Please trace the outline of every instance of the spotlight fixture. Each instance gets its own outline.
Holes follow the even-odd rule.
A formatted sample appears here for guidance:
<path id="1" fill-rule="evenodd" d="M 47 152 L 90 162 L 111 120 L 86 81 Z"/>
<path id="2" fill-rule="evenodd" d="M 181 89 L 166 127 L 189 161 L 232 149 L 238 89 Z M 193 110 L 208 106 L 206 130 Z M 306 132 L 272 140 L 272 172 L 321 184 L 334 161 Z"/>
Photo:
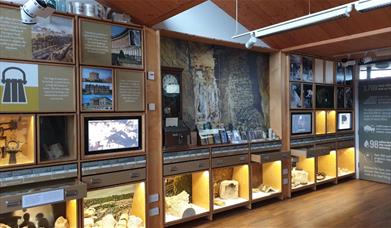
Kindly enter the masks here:
<path id="1" fill-rule="evenodd" d="M 256 44 L 257 40 L 257 39 L 254 35 L 254 33 L 251 33 L 250 36 L 249 40 L 246 42 L 245 47 L 248 49 L 250 49 Z"/>
<path id="2" fill-rule="evenodd" d="M 391 0 L 360 0 L 356 2 L 355 2 L 354 6 L 356 10 L 363 13 L 364 12 L 366 12 L 380 8 L 391 6 Z"/>
<path id="3" fill-rule="evenodd" d="M 248 32 L 233 36 L 232 38 L 236 38 L 250 34 L 254 34 L 254 36 L 258 38 L 267 36 L 287 31 L 300 28 L 311 25 L 323 22 L 340 18 L 348 17 L 353 8 L 353 4 L 349 3 L 341 6 L 336 7 L 326 10 L 304 16 L 287 21 Z"/>

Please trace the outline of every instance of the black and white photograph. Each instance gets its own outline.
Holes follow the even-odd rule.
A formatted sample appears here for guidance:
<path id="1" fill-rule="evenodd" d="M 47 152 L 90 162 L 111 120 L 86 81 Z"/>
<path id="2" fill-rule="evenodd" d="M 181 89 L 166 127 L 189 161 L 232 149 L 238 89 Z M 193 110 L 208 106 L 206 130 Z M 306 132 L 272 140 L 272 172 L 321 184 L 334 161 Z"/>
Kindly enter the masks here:
<path id="1" fill-rule="evenodd" d="M 348 130 L 352 129 L 352 113 L 348 112 L 343 112 L 345 113 L 338 113 L 337 125 L 337 129 L 340 130 Z"/>
<path id="2" fill-rule="evenodd" d="M 307 57 L 303 57 L 302 60 L 303 62 L 302 67 L 303 65 L 302 75 L 302 79 L 303 81 L 312 82 L 313 80 L 313 58 Z"/>
<path id="3" fill-rule="evenodd" d="M 353 91 L 351 87 L 346 87 L 345 90 L 345 108 L 350 109 L 348 108 L 353 108 Z"/>
<path id="4" fill-rule="evenodd" d="M 336 90 L 337 96 L 337 108 L 344 108 L 345 106 L 345 88 L 343 87 L 337 87 L 337 92 Z"/>
<path id="5" fill-rule="evenodd" d="M 348 85 L 352 85 L 353 79 L 353 66 L 347 66 L 345 69 L 345 84 Z"/>
<path id="6" fill-rule="evenodd" d="M 313 88 L 312 84 L 303 84 L 303 107 L 306 108 L 313 108 Z"/>
<path id="7" fill-rule="evenodd" d="M 316 85 L 316 108 L 334 108 L 334 86 L 328 86 L 320 85 Z"/>
<path id="8" fill-rule="evenodd" d="M 336 83 L 340 85 L 343 85 L 345 82 L 345 69 L 342 64 L 343 63 L 337 63 L 336 68 Z"/>
<path id="9" fill-rule="evenodd" d="M 297 55 L 290 55 L 290 80 L 293 81 L 297 81 L 301 80 L 300 74 L 301 72 L 301 57 Z"/>
<path id="10" fill-rule="evenodd" d="M 290 94 L 290 107 L 294 109 L 298 108 L 302 108 L 301 91 L 301 84 L 299 83 L 291 83 Z"/>

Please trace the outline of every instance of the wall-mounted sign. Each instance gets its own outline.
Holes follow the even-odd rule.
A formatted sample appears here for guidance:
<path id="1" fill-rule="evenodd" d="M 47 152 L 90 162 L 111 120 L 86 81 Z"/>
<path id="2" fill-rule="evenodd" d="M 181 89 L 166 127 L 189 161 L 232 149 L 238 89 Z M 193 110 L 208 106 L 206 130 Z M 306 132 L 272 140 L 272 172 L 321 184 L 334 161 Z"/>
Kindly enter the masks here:
<path id="1" fill-rule="evenodd" d="M 381 182 L 391 184 L 391 100 L 391 84 L 389 79 L 377 79 L 375 80 L 361 80 L 359 83 L 359 133 L 360 165 L 359 170 L 360 178 L 363 179 Z"/>
<path id="2" fill-rule="evenodd" d="M 0 108 L 1 112 L 58 112 L 75 111 L 75 84 L 74 67 L 70 66 L 57 66 L 37 64 L 29 64 L 10 62 L 0 62 Z"/>
<path id="3" fill-rule="evenodd" d="M 144 73 L 142 72 L 122 70 L 116 70 L 116 84 L 115 89 L 116 87 L 117 110 L 120 111 L 143 111 L 145 106 L 144 103 Z"/>
<path id="4" fill-rule="evenodd" d="M 143 69 L 143 33 L 142 29 L 124 26 L 115 25 L 89 21 L 87 20 L 81 20 L 80 25 L 81 30 L 80 34 L 81 46 L 81 60 L 82 64 L 106 66 L 116 66 L 139 69 Z"/>
<path id="5" fill-rule="evenodd" d="M 0 8 L 0 54 L 1 58 L 28 60 L 36 60 L 43 61 L 72 63 L 74 62 L 73 27 L 73 19 L 68 17 L 60 16 L 53 16 L 46 18 L 37 17 L 37 24 L 31 25 L 26 25 L 20 22 L 20 9 Z"/>

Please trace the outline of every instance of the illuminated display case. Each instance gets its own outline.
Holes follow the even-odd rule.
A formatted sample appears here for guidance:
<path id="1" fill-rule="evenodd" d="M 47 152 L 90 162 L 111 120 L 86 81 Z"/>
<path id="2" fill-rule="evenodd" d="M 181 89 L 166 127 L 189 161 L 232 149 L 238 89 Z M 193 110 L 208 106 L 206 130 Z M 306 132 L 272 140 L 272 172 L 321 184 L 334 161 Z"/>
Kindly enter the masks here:
<path id="1" fill-rule="evenodd" d="M 178 175 L 165 177 L 164 180 L 165 208 L 165 224 L 168 225 L 176 221 L 183 219 L 188 219 L 192 217 L 198 217 L 207 215 L 210 210 L 210 204 L 209 171 L 205 170 L 206 171 L 200 171 Z"/>
<path id="2" fill-rule="evenodd" d="M 35 162 L 35 119 L 34 115 L 0 115 L 0 168 L 26 164 L 31 164 Z"/>
<path id="3" fill-rule="evenodd" d="M 316 123 L 315 125 L 316 135 L 331 134 L 336 133 L 336 111 L 334 110 L 327 111 L 323 110 L 321 111 L 316 111 L 316 117 L 315 121 Z"/>
<path id="4" fill-rule="evenodd" d="M 240 165 L 228 167 L 216 168 L 213 169 L 212 181 L 213 185 L 213 206 L 214 212 L 231 206 L 240 205 L 244 204 L 249 201 L 249 189 L 250 185 L 249 180 L 249 166 L 246 164 Z"/>
<path id="5" fill-rule="evenodd" d="M 331 181 L 335 179 L 337 174 L 336 169 L 337 165 L 336 162 L 336 151 L 332 150 L 334 151 L 330 151 L 328 154 L 322 155 L 317 157 L 317 166 L 316 179 L 317 183 L 319 183 Z"/>
<path id="6" fill-rule="evenodd" d="M 261 163 L 251 162 L 251 178 L 252 196 L 252 200 L 259 200 L 265 198 L 269 198 L 273 196 L 278 195 L 282 192 L 282 161 L 273 161 L 265 163 Z"/>
<path id="7" fill-rule="evenodd" d="M 140 228 L 145 227 L 145 182 L 138 182 L 134 183 L 111 187 L 107 187 L 100 189 L 89 190 L 86 197 L 83 200 L 83 227 L 88 228 L 125 227 Z"/>
<path id="8" fill-rule="evenodd" d="M 347 176 L 352 175 L 355 173 L 355 151 L 354 147 L 351 147 L 349 148 L 338 149 L 337 152 L 337 171 L 338 177 L 343 177 Z"/>
<path id="9" fill-rule="evenodd" d="M 39 162 L 45 162 L 71 160 L 75 160 L 76 158 L 76 116 L 72 114 L 69 115 L 66 114 L 62 115 L 38 115 L 38 140 L 39 144 L 38 148 L 39 152 Z"/>
<path id="10" fill-rule="evenodd" d="M 291 189 L 293 192 L 304 188 L 311 187 L 315 184 L 315 158 L 308 153 L 308 149 L 305 148 L 301 149 L 291 149 L 292 159 L 291 182 Z"/>

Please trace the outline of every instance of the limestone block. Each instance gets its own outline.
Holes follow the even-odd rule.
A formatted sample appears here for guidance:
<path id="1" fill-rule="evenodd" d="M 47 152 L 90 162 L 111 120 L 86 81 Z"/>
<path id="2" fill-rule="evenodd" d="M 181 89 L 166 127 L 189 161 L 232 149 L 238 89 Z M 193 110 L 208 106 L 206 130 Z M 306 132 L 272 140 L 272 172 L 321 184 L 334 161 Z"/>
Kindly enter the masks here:
<path id="1" fill-rule="evenodd" d="M 239 182 L 235 180 L 225 180 L 221 182 L 220 187 L 219 194 L 220 192 L 220 198 L 225 199 L 235 199 L 239 197 Z"/>
<path id="2" fill-rule="evenodd" d="M 179 194 L 174 196 L 169 197 L 165 197 L 165 204 L 166 212 L 173 215 L 178 217 L 183 218 L 195 215 L 196 213 L 194 209 L 190 203 L 189 202 L 189 195 L 187 192 L 183 191 Z"/>
<path id="3" fill-rule="evenodd" d="M 293 186 L 297 186 L 301 184 L 303 185 L 307 184 L 309 180 L 308 179 L 308 172 L 307 172 L 304 170 L 298 170 L 295 168 L 293 168 L 292 171 L 292 184 Z"/>
<path id="4" fill-rule="evenodd" d="M 131 214 L 128 218 L 128 228 L 142 228 L 144 227 L 143 220 L 140 218 L 136 216 L 132 215 Z"/>
<path id="5" fill-rule="evenodd" d="M 70 227 L 69 223 L 67 219 L 61 216 L 55 221 L 55 223 L 54 227 L 57 228 L 70 228 Z"/>

